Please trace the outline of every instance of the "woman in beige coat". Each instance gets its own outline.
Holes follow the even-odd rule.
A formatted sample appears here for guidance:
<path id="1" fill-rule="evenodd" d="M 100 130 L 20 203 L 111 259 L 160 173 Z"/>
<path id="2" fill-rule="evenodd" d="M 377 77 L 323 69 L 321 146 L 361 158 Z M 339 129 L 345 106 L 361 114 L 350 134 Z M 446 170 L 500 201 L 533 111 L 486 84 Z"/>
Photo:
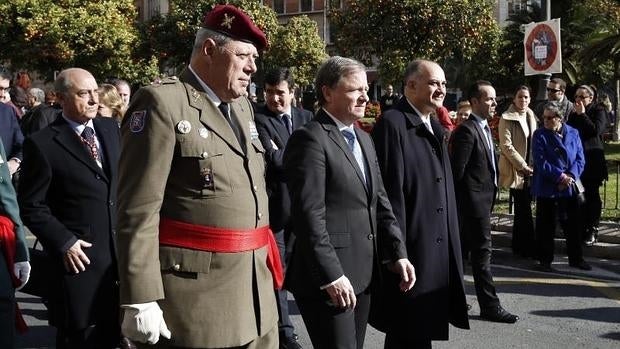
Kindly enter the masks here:
<path id="1" fill-rule="evenodd" d="M 530 89 L 526 86 L 518 86 L 513 101 L 507 111 L 502 114 L 499 123 L 499 145 L 500 149 L 499 170 L 499 183 L 501 187 L 509 189 L 514 201 L 514 219 L 512 237 L 512 245 L 513 253 L 526 257 L 535 257 L 535 239 L 531 207 L 532 198 L 529 188 L 529 178 L 533 172 L 531 160 L 531 141 L 534 131 L 537 127 L 537 121 L 533 111 L 528 106 L 530 102 Z"/>

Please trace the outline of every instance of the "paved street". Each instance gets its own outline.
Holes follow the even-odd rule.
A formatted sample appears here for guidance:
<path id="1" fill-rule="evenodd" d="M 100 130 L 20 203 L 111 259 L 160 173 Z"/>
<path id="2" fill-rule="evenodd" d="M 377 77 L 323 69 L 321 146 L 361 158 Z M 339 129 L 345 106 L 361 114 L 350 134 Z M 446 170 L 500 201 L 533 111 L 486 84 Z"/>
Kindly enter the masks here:
<path id="1" fill-rule="evenodd" d="M 522 319 L 514 325 L 498 324 L 483 321 L 478 317 L 479 309 L 476 302 L 470 269 L 466 270 L 466 282 L 468 302 L 473 305 L 470 315 L 471 330 L 467 331 L 451 328 L 449 342 L 436 342 L 434 348 L 480 349 L 485 348 L 560 348 L 564 349 L 579 348 L 620 348 L 620 260 L 587 259 L 595 269 L 591 272 L 583 272 L 568 267 L 565 255 L 556 256 L 554 266 L 559 273 L 545 273 L 532 271 L 533 261 L 517 259 L 503 249 L 494 250 L 493 270 L 501 301 L 506 309 L 519 315 Z M 18 348 L 53 348 L 54 330 L 47 326 L 45 309 L 39 300 L 28 295 L 18 294 L 22 309 L 31 328 L 29 333 L 20 339 Z M 303 348 L 312 348 L 302 321 L 292 302 L 293 317 Z M 364 348 L 383 348 L 383 335 L 369 327 Z"/>

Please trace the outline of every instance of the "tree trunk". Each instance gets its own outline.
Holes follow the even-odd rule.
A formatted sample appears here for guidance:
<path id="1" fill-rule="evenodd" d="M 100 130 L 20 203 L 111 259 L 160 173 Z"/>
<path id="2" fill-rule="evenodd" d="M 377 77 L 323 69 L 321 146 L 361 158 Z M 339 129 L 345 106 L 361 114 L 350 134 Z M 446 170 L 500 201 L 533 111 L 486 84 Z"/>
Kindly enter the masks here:
<path id="1" fill-rule="evenodd" d="M 619 141 L 620 139 L 620 76 L 617 75 L 616 78 L 616 101 L 615 120 L 613 136 L 613 140 L 615 141 Z"/>

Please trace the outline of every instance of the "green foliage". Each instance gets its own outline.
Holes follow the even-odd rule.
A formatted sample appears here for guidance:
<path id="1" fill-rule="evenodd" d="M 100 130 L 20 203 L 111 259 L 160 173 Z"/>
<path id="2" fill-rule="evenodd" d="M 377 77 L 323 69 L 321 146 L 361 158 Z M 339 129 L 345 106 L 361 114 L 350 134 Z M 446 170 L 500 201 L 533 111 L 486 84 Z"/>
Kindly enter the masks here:
<path id="1" fill-rule="evenodd" d="M 14 0 L 0 3 L 0 9 L 3 19 L 0 23 L 0 37 L 10 38 L 3 46 L 1 59 L 9 62 L 14 69 L 31 69 L 36 70 L 51 78 L 53 71 L 75 66 L 87 69 L 100 78 L 116 76 L 133 81 L 148 80 L 157 74 L 157 61 L 154 57 L 138 58 L 134 53 L 134 48 L 137 44 L 138 34 L 133 24 L 136 15 L 133 0 L 109 0 L 99 1 L 77 0 Z"/>
<path id="2" fill-rule="evenodd" d="M 199 27 L 205 13 L 219 3 L 230 3 L 244 10 L 265 33 L 270 44 L 269 50 L 262 55 L 263 67 L 284 66 L 295 67 L 295 80 L 304 85 L 310 82 L 316 69 L 325 56 L 324 44 L 318 35 L 317 25 L 306 17 L 295 17 L 284 27 L 278 24 L 277 17 L 272 9 L 255 0 L 234 0 L 228 1 L 206 0 L 170 0 L 170 12 L 167 16 L 154 18 L 141 26 L 142 44 L 141 51 L 145 54 L 161 57 L 161 68 L 171 68 L 178 71 L 188 64 L 196 31 Z"/>
<path id="3" fill-rule="evenodd" d="M 289 67 L 294 67 L 295 82 L 299 85 L 303 86 L 311 84 L 315 73 L 320 65 L 327 57 L 325 50 L 325 46 L 318 34 L 317 24 L 306 16 L 297 16 L 292 18 L 286 25 L 280 28 L 272 42 L 270 50 L 265 56 L 264 62 L 267 69 L 280 66 Z"/>
<path id="4" fill-rule="evenodd" d="M 500 36 L 500 31 L 494 19 L 493 8 L 494 1 L 482 0 L 455 1 L 425 0 L 353 0 L 348 2 L 344 9 L 333 9 L 330 13 L 330 19 L 336 30 L 336 47 L 343 55 L 355 57 L 368 65 L 378 62 L 379 72 L 385 82 L 398 82 L 407 63 L 416 58 L 425 58 L 457 65 L 452 71 L 451 81 L 459 81 L 464 84 L 470 77 L 466 75 L 479 65 L 480 60 L 484 61 L 488 71 L 496 66 Z M 467 66 L 472 69 L 462 69 Z"/>

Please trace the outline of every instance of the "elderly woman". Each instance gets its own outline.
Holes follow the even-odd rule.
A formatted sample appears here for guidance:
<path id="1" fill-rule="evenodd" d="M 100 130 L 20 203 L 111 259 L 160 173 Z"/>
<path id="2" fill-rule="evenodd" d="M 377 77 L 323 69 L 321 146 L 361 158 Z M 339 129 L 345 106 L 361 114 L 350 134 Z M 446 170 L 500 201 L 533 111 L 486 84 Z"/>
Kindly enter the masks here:
<path id="1" fill-rule="evenodd" d="M 544 105 L 543 121 L 544 127 L 536 130 L 533 137 L 532 154 L 534 165 L 531 190 L 537 201 L 536 216 L 536 239 L 540 269 L 544 271 L 552 271 L 551 265 L 554 254 L 554 238 L 556 220 L 562 224 L 566 238 L 569 265 L 584 270 L 591 270 L 589 264 L 583 260 L 581 238 L 583 230 L 583 221 L 580 209 L 579 194 L 581 190 L 579 180 L 585 165 L 583 150 L 578 131 L 570 126 L 563 124 L 561 112 L 556 102 L 550 102 Z"/>
<path id="2" fill-rule="evenodd" d="M 528 107 L 530 102 L 530 89 L 526 86 L 519 86 L 516 91 L 512 103 L 506 112 L 502 114 L 499 123 L 499 146 L 500 150 L 499 169 L 499 185 L 504 188 L 508 188 L 514 201 L 514 221 L 512 235 L 512 247 L 513 253 L 525 257 L 535 257 L 535 239 L 531 205 L 532 198 L 529 189 L 529 181 L 533 171 L 531 164 L 531 146 L 533 133 L 537 127 L 537 122 L 534 112 Z"/>
<path id="3" fill-rule="evenodd" d="M 593 103 L 595 94 L 593 89 L 586 85 L 580 85 L 575 93 L 574 111 L 569 115 L 567 124 L 578 130 L 585 156 L 585 168 L 582 177 L 582 181 L 585 188 L 585 195 L 586 199 L 584 208 L 586 233 L 583 241 L 588 245 L 592 245 L 597 241 L 598 227 L 601 215 L 602 203 L 599 188 L 608 177 L 606 162 L 604 154 L 603 135 L 606 130 L 608 120 L 604 108 L 597 103 Z"/>

